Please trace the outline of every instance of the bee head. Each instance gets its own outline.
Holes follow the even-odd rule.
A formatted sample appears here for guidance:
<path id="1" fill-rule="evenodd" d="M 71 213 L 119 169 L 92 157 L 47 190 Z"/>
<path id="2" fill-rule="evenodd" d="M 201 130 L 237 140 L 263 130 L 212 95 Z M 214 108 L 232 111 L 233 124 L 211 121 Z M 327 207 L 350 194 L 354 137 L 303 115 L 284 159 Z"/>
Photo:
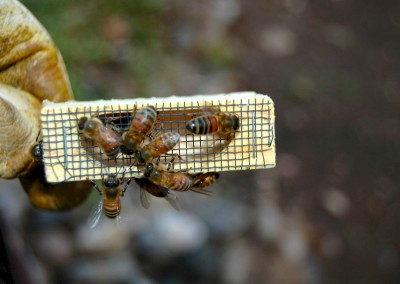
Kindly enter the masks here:
<path id="1" fill-rule="evenodd" d="M 233 115 L 233 130 L 236 130 L 234 131 L 238 130 L 240 125 L 239 118 L 237 115 Z"/>
<path id="2" fill-rule="evenodd" d="M 115 174 L 109 174 L 108 177 L 104 178 L 103 181 L 103 185 L 108 188 L 114 188 L 119 186 L 120 185 L 120 181 L 119 180 Z"/>
<path id="3" fill-rule="evenodd" d="M 145 168 L 144 175 L 146 178 L 150 177 L 152 170 L 153 172 L 154 166 L 152 163 L 148 163 Z"/>
<path id="4" fill-rule="evenodd" d="M 36 160 L 40 160 L 42 158 L 43 154 L 43 148 L 41 143 L 38 143 L 34 145 L 31 151 L 31 152 L 33 156 Z"/>
<path id="5" fill-rule="evenodd" d="M 121 154 L 122 153 L 126 155 L 133 155 L 134 153 L 134 151 L 126 147 L 125 145 L 121 144 L 120 147 Z"/>
<path id="6" fill-rule="evenodd" d="M 83 130 L 88 119 L 87 117 L 81 117 L 79 121 L 78 122 L 78 128 L 81 132 Z"/>

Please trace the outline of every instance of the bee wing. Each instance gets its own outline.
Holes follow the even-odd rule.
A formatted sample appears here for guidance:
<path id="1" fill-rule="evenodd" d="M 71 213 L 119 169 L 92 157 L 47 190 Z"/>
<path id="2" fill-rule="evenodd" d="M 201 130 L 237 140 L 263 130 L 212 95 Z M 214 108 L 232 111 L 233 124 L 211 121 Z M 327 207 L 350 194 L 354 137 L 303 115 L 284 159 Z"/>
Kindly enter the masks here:
<path id="1" fill-rule="evenodd" d="M 229 134 L 221 136 L 216 136 L 216 137 L 213 142 L 207 145 L 208 147 L 212 147 L 212 149 L 208 149 L 207 152 L 208 155 L 214 154 L 218 154 L 222 153 L 221 156 L 227 155 L 226 151 L 225 151 L 232 141 L 234 141 L 235 135 L 235 133 L 229 133 Z"/>
<path id="2" fill-rule="evenodd" d="M 94 208 L 93 209 L 90 215 L 88 220 L 88 224 L 91 229 L 95 228 L 99 221 L 102 215 L 103 202 L 101 198 L 97 206 Z"/>
<path id="3" fill-rule="evenodd" d="M 150 185 L 155 186 L 151 182 L 144 178 L 134 178 L 134 180 L 139 187 L 140 193 L 140 201 L 143 208 L 148 209 L 150 206 L 150 199 L 148 194 L 146 188 L 149 188 Z"/>
<path id="4" fill-rule="evenodd" d="M 117 219 L 115 220 L 118 227 L 120 228 L 120 227 L 122 223 L 122 219 L 121 215 L 119 215 L 115 218 Z"/>
<path id="5" fill-rule="evenodd" d="M 142 206 L 146 209 L 148 209 L 149 208 L 151 204 L 150 199 L 148 195 L 146 190 L 141 187 L 140 188 L 140 201 Z"/>
<path id="6" fill-rule="evenodd" d="M 213 113 L 220 112 L 220 110 L 218 106 L 216 106 L 211 102 L 206 101 L 202 107 L 203 108 L 201 108 L 203 112 L 208 113 Z"/>
<path id="7" fill-rule="evenodd" d="M 162 190 L 165 190 L 167 194 L 166 195 L 164 198 L 168 201 L 173 208 L 178 211 L 180 210 L 179 201 L 177 196 L 171 193 L 170 193 L 169 189 L 162 187 Z"/>
<path id="8" fill-rule="evenodd" d="M 215 105 L 211 102 L 206 101 L 202 106 L 198 105 L 198 109 L 193 109 L 193 112 L 186 113 L 188 114 L 187 115 L 195 117 L 204 115 L 212 113 L 217 113 L 220 111 L 218 106 Z"/>

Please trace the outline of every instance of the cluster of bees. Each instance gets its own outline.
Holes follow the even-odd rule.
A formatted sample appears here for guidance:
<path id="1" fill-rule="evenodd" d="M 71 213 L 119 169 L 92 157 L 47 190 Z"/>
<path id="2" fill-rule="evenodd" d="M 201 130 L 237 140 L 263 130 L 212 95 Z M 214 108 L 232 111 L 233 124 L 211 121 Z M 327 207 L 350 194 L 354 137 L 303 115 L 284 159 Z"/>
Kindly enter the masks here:
<path id="1" fill-rule="evenodd" d="M 174 208 L 178 209 L 177 198 L 171 191 L 192 191 L 206 194 L 210 193 L 205 188 L 216 181 L 220 175 L 216 172 L 200 173 L 188 173 L 188 171 L 173 171 L 171 167 L 175 158 L 182 158 L 175 154 L 167 154 L 179 143 L 180 134 L 176 132 L 165 132 L 153 138 L 152 131 L 158 115 L 156 108 L 152 106 L 146 106 L 139 109 L 135 109 L 131 117 L 129 126 L 123 129 L 111 123 L 104 122 L 97 117 L 81 117 L 77 124 L 79 133 L 99 147 L 108 159 L 116 159 L 119 153 L 133 157 L 136 166 L 142 173 L 141 178 L 124 179 L 125 172 L 120 176 L 116 174 L 103 175 L 101 187 L 97 186 L 94 181 L 90 181 L 102 197 L 99 206 L 104 215 L 110 218 L 118 218 L 121 211 L 121 200 L 132 179 L 137 183 L 140 189 L 140 200 L 143 207 L 148 208 L 150 204 L 148 194 L 166 199 Z M 213 109 L 208 109 L 186 123 L 186 130 L 190 133 L 196 135 L 204 135 L 213 134 L 218 135 L 229 144 L 234 137 L 234 133 L 239 129 L 240 123 L 239 117 L 235 114 L 226 113 Z M 162 154 L 173 156 L 167 167 L 159 164 Z"/>

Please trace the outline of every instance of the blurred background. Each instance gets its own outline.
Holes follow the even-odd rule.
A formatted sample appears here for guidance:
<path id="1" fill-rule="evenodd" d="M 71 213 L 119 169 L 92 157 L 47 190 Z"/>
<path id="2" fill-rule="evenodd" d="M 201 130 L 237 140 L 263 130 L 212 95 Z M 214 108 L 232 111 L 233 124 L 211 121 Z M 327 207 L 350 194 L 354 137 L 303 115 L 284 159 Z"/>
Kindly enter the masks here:
<path id="1" fill-rule="evenodd" d="M 219 93 L 247 90 L 269 95 L 276 103 L 277 167 L 270 170 L 222 173 L 217 183 L 211 187 L 212 197 L 189 193 L 179 195 L 182 211 L 176 212 L 166 201 L 153 198 L 151 209 L 145 210 L 140 205 L 137 185 L 130 186 L 123 200 L 122 225 L 103 219 L 93 231 L 86 223 L 101 197 L 94 191 L 87 203 L 67 213 L 47 213 L 31 207 L 18 181 L 2 181 L 0 195 L 1 223 L 12 243 L 11 249 L 18 255 L 13 264 L 25 283 L 69 283 L 233 283 L 297 283 L 400 283 L 400 191 L 399 187 L 400 127 L 400 2 L 393 0 L 331 0 L 319 1 L 297 0 L 215 0 L 193 1 L 165 0 L 107 1 L 103 0 L 71 1 L 25 0 L 25 4 L 47 29 L 58 46 L 64 58 L 76 98 L 82 100 Z"/>

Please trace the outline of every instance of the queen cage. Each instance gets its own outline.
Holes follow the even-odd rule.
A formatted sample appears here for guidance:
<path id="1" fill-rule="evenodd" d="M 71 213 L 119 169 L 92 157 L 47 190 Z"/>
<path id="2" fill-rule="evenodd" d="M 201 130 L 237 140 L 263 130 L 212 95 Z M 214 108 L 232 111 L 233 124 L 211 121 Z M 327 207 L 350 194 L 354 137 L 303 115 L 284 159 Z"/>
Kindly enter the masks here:
<path id="1" fill-rule="evenodd" d="M 161 155 L 158 162 L 170 166 L 172 171 L 187 171 L 191 173 L 232 171 L 270 168 L 275 166 L 274 106 L 272 100 L 268 96 L 249 92 L 214 95 L 199 95 L 187 97 L 179 97 L 117 100 L 82 102 L 73 101 L 64 103 L 45 102 L 41 112 L 41 118 L 43 154 L 43 162 L 48 182 L 78 181 L 87 179 L 100 180 L 104 174 L 115 173 L 124 173 L 126 178 L 142 176 L 142 170 L 137 164 L 133 155 L 118 154 L 117 159 L 109 159 L 93 141 L 84 137 L 78 130 L 77 123 L 81 117 L 97 117 L 106 125 L 116 131 L 121 133 L 129 127 L 131 118 L 135 111 L 144 106 L 150 105 L 155 107 L 157 111 L 157 119 L 152 129 L 143 142 L 148 143 L 157 136 L 167 132 L 176 132 L 180 134 L 180 141 L 173 149 L 166 154 Z M 240 127 L 230 142 L 222 136 L 217 134 L 197 135 L 191 133 L 186 130 L 186 123 L 197 116 L 207 114 L 203 111 L 205 105 L 213 107 L 216 111 L 236 114 L 240 120 Z"/>

